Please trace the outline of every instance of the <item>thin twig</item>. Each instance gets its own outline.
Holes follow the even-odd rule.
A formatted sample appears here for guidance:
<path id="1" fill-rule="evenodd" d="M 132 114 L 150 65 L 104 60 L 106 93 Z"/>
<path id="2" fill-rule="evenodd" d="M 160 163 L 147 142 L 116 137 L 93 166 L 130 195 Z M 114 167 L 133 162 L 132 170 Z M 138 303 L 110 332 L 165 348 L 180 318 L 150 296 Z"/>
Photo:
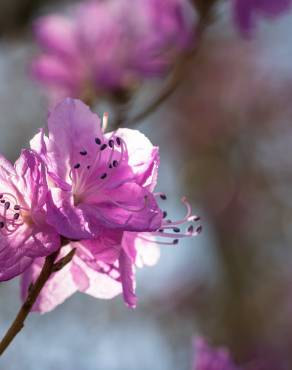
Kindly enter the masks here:
<path id="1" fill-rule="evenodd" d="M 55 263 L 57 257 L 59 253 L 59 250 L 46 257 L 45 262 L 42 269 L 40 274 L 35 283 L 31 284 L 29 289 L 27 298 L 20 309 L 15 319 L 6 333 L 0 343 L 0 356 L 1 356 L 16 336 L 22 329 L 24 327 L 24 323 L 40 293 L 45 284 L 48 280 L 53 272 L 58 271 L 68 263 L 70 262 L 75 252 L 75 248 L 59 261 Z"/>
<path id="2" fill-rule="evenodd" d="M 161 92 L 143 111 L 139 113 L 131 119 L 127 121 L 127 128 L 135 125 L 146 118 L 149 115 L 155 111 L 163 103 L 171 96 L 187 74 L 186 71 L 188 70 L 187 65 L 190 60 L 198 50 L 200 45 L 200 40 L 202 37 L 205 30 L 209 23 L 211 16 L 212 10 L 216 0 L 209 0 L 208 4 L 206 3 L 203 11 L 200 11 L 200 18 L 198 26 L 197 25 L 196 36 L 197 38 L 196 45 L 191 52 L 184 53 L 176 65 L 174 69 L 171 77 L 169 81 Z"/>

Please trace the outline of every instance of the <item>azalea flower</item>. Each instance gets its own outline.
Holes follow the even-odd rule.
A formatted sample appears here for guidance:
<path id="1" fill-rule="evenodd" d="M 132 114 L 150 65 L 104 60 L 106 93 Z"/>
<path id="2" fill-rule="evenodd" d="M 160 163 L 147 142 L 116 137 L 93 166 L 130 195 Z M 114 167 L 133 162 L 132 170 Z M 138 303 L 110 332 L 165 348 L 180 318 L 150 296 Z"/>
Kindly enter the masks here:
<path id="1" fill-rule="evenodd" d="M 60 248 L 60 238 L 54 229 L 46 223 L 44 206 L 45 206 L 48 189 L 46 181 L 45 168 L 41 160 L 31 150 L 23 150 L 20 157 L 16 162 L 14 166 L 2 156 L 0 156 L 0 246 L 0 281 L 8 280 L 20 274 L 29 267 L 35 258 L 48 255 Z"/>
<path id="2" fill-rule="evenodd" d="M 50 192 L 47 200 L 48 204 L 47 221 L 52 226 L 63 236 L 70 240 L 93 239 L 103 235 L 109 231 L 137 231 L 156 231 L 161 224 L 162 213 L 152 192 L 153 178 L 156 178 L 159 160 L 158 151 L 143 134 L 135 130 L 123 129 L 107 134 L 103 134 L 99 117 L 90 111 L 88 107 L 80 101 L 68 98 L 57 106 L 49 115 L 48 124 L 49 133 L 48 138 L 42 131 L 34 137 L 31 143 L 31 147 L 40 154 L 46 164 L 51 183 Z"/>
<path id="3" fill-rule="evenodd" d="M 74 8 L 69 16 L 53 15 L 41 18 L 36 22 L 35 31 L 37 41 L 44 52 L 33 62 L 32 73 L 34 77 L 48 88 L 50 97 L 53 102 L 67 96 L 79 97 L 83 100 L 91 100 L 97 95 L 106 93 L 115 94 L 124 91 L 132 91 L 143 79 L 164 76 L 176 60 L 178 56 L 192 44 L 195 19 L 194 10 L 188 0 L 125 0 L 111 0 L 109 1 L 92 1 L 86 2 Z"/>
<path id="4" fill-rule="evenodd" d="M 78 100 L 66 99 L 51 112 L 48 122 L 49 132 L 48 138 L 42 131 L 33 138 L 31 145 L 41 156 L 46 164 L 51 186 L 48 201 L 47 221 L 63 236 L 72 241 L 67 249 L 77 248 L 71 263 L 53 276 L 41 294 L 34 309 L 44 312 L 52 309 L 77 290 L 87 293 L 99 298 L 110 298 L 122 292 L 127 305 L 134 308 L 136 304 L 135 287 L 135 265 L 155 264 L 158 258 L 157 245 L 176 245 L 181 238 L 194 236 L 201 231 L 201 226 L 195 227 L 192 223 L 200 219 L 192 214 L 191 207 L 184 197 L 182 201 L 186 208 L 186 215 L 181 221 L 172 221 L 167 218 L 167 212 L 161 210 L 158 204 L 158 199 L 163 201 L 168 197 L 163 193 L 153 193 L 156 185 L 159 160 L 158 148 L 153 146 L 147 138 L 136 130 L 120 129 L 113 133 L 103 134 L 98 116 L 92 113 L 85 104 Z M 39 259 L 23 277 L 23 297 L 26 297 L 27 287 L 40 269 L 44 261 Z M 55 287 L 62 274 L 66 274 L 66 281 L 70 281 L 67 289 L 58 289 L 59 293 L 53 296 L 51 286 Z M 182 224 L 189 224 L 185 231 L 179 230 Z"/>
<path id="5" fill-rule="evenodd" d="M 256 18 L 261 15 L 265 17 L 272 18 L 276 17 L 286 11 L 287 11 L 291 4 L 291 0 L 233 0 L 234 15 L 235 21 L 241 32 L 245 35 L 250 35 L 251 31 L 255 26 Z"/>

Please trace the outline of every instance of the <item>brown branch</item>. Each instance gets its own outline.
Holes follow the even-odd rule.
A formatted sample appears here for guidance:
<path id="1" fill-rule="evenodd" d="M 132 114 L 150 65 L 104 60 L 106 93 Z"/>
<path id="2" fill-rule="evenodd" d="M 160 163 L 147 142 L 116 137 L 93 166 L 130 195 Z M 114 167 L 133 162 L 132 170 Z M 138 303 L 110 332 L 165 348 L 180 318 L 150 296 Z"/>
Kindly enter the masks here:
<path id="1" fill-rule="evenodd" d="M 217 0 L 203 0 L 204 6 L 201 7 L 197 5 L 200 17 L 196 32 L 197 42 L 196 40 L 197 45 L 193 49 L 192 51 L 184 54 L 182 56 L 176 65 L 174 69 L 171 77 L 169 81 L 161 92 L 143 111 L 139 113 L 127 122 L 127 127 L 133 126 L 140 122 L 153 112 L 172 95 L 178 86 L 183 80 L 187 74 L 188 64 L 190 60 L 198 50 L 200 45 L 200 41 L 212 17 L 212 11 L 215 4 Z"/>
<path id="2" fill-rule="evenodd" d="M 27 298 L 20 309 L 15 319 L 6 333 L 0 343 L 0 356 L 1 356 L 16 336 L 22 329 L 24 327 L 24 323 L 32 308 L 45 284 L 48 280 L 53 272 L 58 271 L 70 262 L 76 250 L 74 249 L 56 263 L 55 262 L 57 257 L 59 253 L 59 250 L 46 257 L 45 262 L 42 269 L 40 274 L 35 283 L 32 283 L 29 288 Z"/>

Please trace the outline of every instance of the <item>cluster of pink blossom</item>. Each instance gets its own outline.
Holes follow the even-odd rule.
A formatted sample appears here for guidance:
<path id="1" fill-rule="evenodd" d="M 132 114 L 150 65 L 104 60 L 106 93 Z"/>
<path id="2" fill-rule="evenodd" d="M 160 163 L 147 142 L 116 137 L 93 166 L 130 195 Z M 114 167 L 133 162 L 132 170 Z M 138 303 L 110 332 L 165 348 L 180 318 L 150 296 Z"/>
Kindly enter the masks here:
<path id="1" fill-rule="evenodd" d="M 130 307 L 136 307 L 134 265 L 152 264 L 157 261 L 157 244 L 176 245 L 180 238 L 195 236 L 202 228 L 194 225 L 199 219 L 191 213 L 191 208 L 184 197 L 182 201 L 186 208 L 186 216 L 180 221 L 166 220 L 167 213 L 158 206 L 158 199 L 166 200 L 165 193 L 154 193 L 159 163 L 159 152 L 143 134 L 136 130 L 122 129 L 107 134 L 102 131 L 100 118 L 80 101 L 67 98 L 52 110 L 48 119 L 48 137 L 42 129 L 31 141 L 31 149 L 23 151 L 14 167 L 2 157 L 1 161 L 0 228 L 1 247 L 0 256 L 0 281 L 8 280 L 22 273 L 22 295 L 25 300 L 30 284 L 37 278 L 44 261 L 44 257 L 60 249 L 59 259 L 74 248 L 76 252 L 71 262 L 60 271 L 55 272 L 42 291 L 34 307 L 38 311 L 45 312 L 54 308 L 77 290 L 87 293 L 99 298 L 110 298 L 122 292 L 126 303 Z M 184 231 L 179 228 L 185 224 L 189 225 Z M 165 237 L 168 241 L 158 241 Z"/>
<path id="2" fill-rule="evenodd" d="M 32 71 L 35 78 L 47 87 L 51 100 L 55 101 L 68 96 L 89 99 L 93 96 L 104 94 L 120 93 L 124 91 L 128 93 L 147 78 L 164 76 L 169 70 L 181 53 L 189 47 L 193 41 L 195 20 L 195 11 L 188 0 L 112 0 L 108 1 L 91 1 L 83 3 L 72 10 L 71 16 L 50 15 L 37 20 L 35 27 L 36 38 L 44 53 L 33 62 Z"/>
<path id="3" fill-rule="evenodd" d="M 233 0 L 234 15 L 235 21 L 239 29 L 245 36 L 250 36 L 251 32 L 255 26 L 256 18 L 259 16 L 263 16 L 269 18 L 274 18 L 283 13 L 291 6 L 292 2 L 291 0 Z"/>

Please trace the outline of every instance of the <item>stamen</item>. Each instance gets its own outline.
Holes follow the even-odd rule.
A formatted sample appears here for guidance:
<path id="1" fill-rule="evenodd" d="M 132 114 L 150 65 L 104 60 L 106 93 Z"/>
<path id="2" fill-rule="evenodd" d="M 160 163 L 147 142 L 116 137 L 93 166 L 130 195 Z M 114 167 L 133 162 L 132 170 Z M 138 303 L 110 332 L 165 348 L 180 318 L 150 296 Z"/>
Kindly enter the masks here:
<path id="1" fill-rule="evenodd" d="M 10 202 L 6 201 L 8 202 L 5 202 L 5 206 L 4 204 L 6 210 L 8 210 L 10 206 Z"/>
<path id="2" fill-rule="evenodd" d="M 14 208 L 14 210 L 20 210 L 20 206 L 19 205 L 15 205 Z"/>
<path id="3" fill-rule="evenodd" d="M 121 141 L 120 137 L 116 137 L 116 142 L 119 147 L 121 145 Z"/>
<path id="4" fill-rule="evenodd" d="M 100 148 L 101 151 L 105 150 L 107 148 L 107 144 L 102 144 Z"/>
<path id="5" fill-rule="evenodd" d="M 82 150 L 81 152 L 80 150 L 80 155 L 85 156 L 87 155 L 87 151 L 86 150 Z"/>
<path id="6" fill-rule="evenodd" d="M 107 173 L 103 173 L 100 177 L 100 179 L 105 179 L 107 177 Z"/>
<path id="7" fill-rule="evenodd" d="M 97 137 L 95 138 L 95 142 L 98 146 L 99 145 L 101 144 L 101 140 Z"/>
<path id="8" fill-rule="evenodd" d="M 80 163 L 78 163 L 74 165 L 74 169 L 76 169 L 80 168 Z"/>
<path id="9" fill-rule="evenodd" d="M 114 144 L 114 142 L 111 138 L 108 142 L 109 147 L 112 148 L 113 148 Z"/>
<path id="10" fill-rule="evenodd" d="M 20 215 L 19 213 L 15 213 L 13 217 L 15 220 L 18 220 Z"/>

